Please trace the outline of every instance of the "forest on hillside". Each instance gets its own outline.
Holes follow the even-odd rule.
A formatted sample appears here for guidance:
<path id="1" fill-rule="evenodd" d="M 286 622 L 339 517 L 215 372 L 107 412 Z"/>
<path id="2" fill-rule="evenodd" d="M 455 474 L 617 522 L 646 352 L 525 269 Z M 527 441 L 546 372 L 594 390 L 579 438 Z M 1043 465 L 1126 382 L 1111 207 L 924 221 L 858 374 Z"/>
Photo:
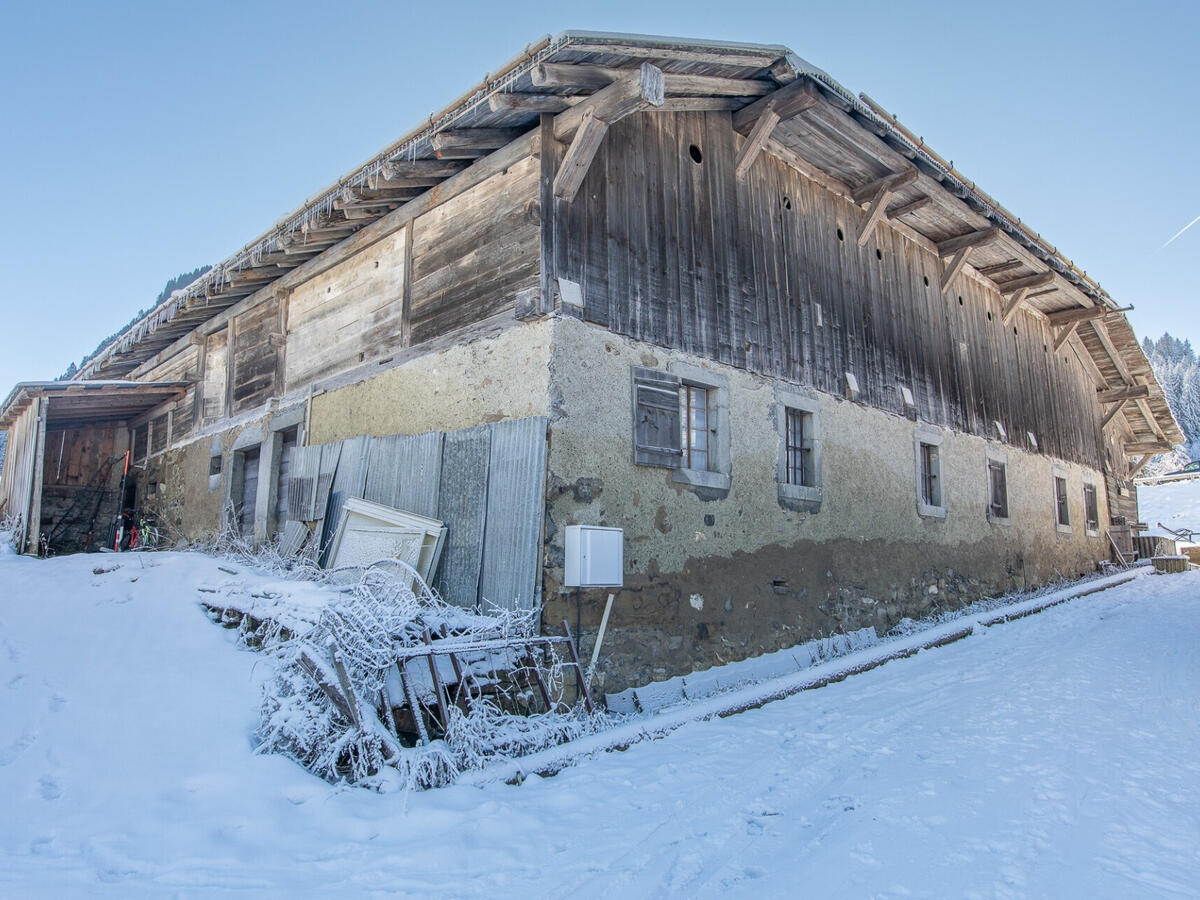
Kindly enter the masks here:
<path id="1" fill-rule="evenodd" d="M 141 318 L 177 291 L 185 287 L 210 270 L 211 266 L 205 265 L 188 272 L 182 273 L 168 280 L 150 307 L 139 309 L 125 325 L 102 340 L 93 351 L 82 358 L 78 365 L 73 361 L 57 380 L 67 380 L 74 376 L 78 370 L 84 366 L 125 333 Z"/>
<path id="2" fill-rule="evenodd" d="M 1192 459 L 1200 457 L 1200 368 L 1195 351 L 1188 339 L 1181 340 L 1165 332 L 1156 342 L 1147 337 L 1143 340 L 1143 348 L 1163 389 L 1171 409 L 1184 433 L 1186 442 L 1173 453 L 1160 456 L 1147 466 L 1147 474 L 1158 474 L 1175 469 Z"/>

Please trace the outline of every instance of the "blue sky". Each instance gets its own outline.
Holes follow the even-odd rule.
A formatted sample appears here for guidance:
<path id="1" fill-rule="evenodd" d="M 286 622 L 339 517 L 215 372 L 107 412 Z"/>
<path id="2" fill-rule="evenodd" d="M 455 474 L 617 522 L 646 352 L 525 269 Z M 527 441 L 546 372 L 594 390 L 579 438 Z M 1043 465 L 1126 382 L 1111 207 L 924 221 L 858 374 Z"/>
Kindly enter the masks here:
<path id="1" fill-rule="evenodd" d="M 312 3 L 6 5 L 0 17 L 0 112 L 5 123 L 0 162 L 8 213 L 0 218 L 0 397 L 18 380 L 52 378 L 152 300 L 169 277 L 232 253 L 312 194 L 406 132 L 545 34 L 579 28 L 785 44 L 854 90 L 866 92 L 1128 305 L 1139 336 L 1169 331 L 1200 346 L 1197 312 L 1200 223 L 1163 248 L 1163 244 L 1200 213 L 1200 179 L 1197 175 L 1200 3 L 1096 3 L 797 3 L 610 2 L 585 4 Z"/>

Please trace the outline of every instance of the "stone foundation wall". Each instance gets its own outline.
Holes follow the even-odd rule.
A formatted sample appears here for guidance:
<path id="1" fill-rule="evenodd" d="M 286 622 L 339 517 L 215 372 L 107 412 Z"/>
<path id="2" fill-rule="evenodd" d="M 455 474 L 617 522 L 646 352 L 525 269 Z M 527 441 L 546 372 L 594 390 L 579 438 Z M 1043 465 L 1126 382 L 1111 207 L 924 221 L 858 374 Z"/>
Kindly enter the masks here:
<path id="1" fill-rule="evenodd" d="M 590 653 L 608 591 L 563 588 L 563 527 L 574 523 L 624 527 L 627 581 L 617 595 L 602 655 L 602 689 L 611 691 L 792 645 L 806 639 L 871 626 L 884 633 L 906 617 L 921 617 L 989 595 L 1090 572 L 1106 554 L 1107 512 L 1099 502 L 1100 530 L 1084 533 L 1083 484 L 1086 477 L 1103 494 L 1102 475 L 1007 444 L 946 431 L 940 435 L 945 518 L 918 515 L 915 436 L 919 423 L 842 399 L 622 338 L 571 318 L 557 321 L 552 368 L 555 403 L 552 415 L 547 514 L 544 622 L 547 628 L 582 621 L 582 652 Z M 678 364 L 697 366 L 728 379 L 731 477 L 728 495 L 715 498 L 673 479 L 671 470 L 633 465 L 631 366 L 669 369 Z M 800 392 L 817 406 L 822 440 L 822 497 L 818 512 L 798 511 L 780 500 L 777 485 L 777 390 Z M 988 520 L 987 454 L 1007 460 L 1009 520 Z M 1054 474 L 1066 476 L 1074 526 L 1069 533 L 1055 527 Z"/>

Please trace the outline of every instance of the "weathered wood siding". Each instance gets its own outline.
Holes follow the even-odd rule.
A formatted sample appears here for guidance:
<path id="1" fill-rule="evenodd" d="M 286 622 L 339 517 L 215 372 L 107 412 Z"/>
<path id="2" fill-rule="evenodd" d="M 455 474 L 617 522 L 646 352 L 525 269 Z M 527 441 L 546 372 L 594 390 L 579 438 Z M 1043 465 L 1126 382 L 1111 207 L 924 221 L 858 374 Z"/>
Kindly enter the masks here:
<path id="1" fill-rule="evenodd" d="M 257 406 L 276 393 L 280 364 L 280 353 L 282 345 L 282 331 L 280 319 L 280 304 L 277 297 L 272 297 L 237 317 L 233 322 L 232 379 L 231 392 L 232 414 Z"/>
<path id="2" fill-rule="evenodd" d="M 416 219 L 413 230 L 410 343 L 418 344 L 512 307 L 518 292 L 539 289 L 539 255 L 538 160 L 531 156 Z"/>
<path id="3" fill-rule="evenodd" d="M 206 337 L 202 381 L 201 386 L 202 422 L 209 423 L 224 418 L 226 414 L 226 401 L 228 370 L 228 328 L 224 328 Z"/>
<path id="4" fill-rule="evenodd" d="M 350 367 L 368 358 L 384 354 L 401 346 L 406 242 L 408 231 L 407 227 L 392 234 L 353 257 L 296 288 L 288 300 L 286 346 L 284 368 L 286 389 L 291 390 Z"/>
<path id="5" fill-rule="evenodd" d="M 1100 467 L 1100 440 L 1094 386 L 1068 348 L 1056 353 L 1039 319 L 1020 312 L 1006 329 L 1001 324 L 1001 296 L 968 277 L 959 276 L 944 293 L 938 288 L 942 265 L 935 254 L 888 227 L 879 227 L 861 248 L 854 241 L 865 211 L 817 186 L 772 156 L 762 154 L 742 183 L 734 178 L 734 160 L 742 139 L 731 130 L 729 113 L 635 114 L 611 128 L 574 202 L 555 206 L 555 274 L 581 283 L 585 318 L 619 333 L 842 395 L 847 371 L 854 374 L 867 404 L 903 414 L 902 386 L 912 390 L 921 419 L 992 438 L 999 420 L 1014 445 L 1027 446 L 1026 432 L 1034 434 L 1041 452 Z"/>
<path id="6" fill-rule="evenodd" d="M 189 381 L 196 382 L 199 377 L 200 355 L 199 346 L 194 343 L 145 372 L 140 379 L 147 381 Z M 190 434 L 194 427 L 197 389 L 194 383 L 184 397 L 168 406 L 172 411 L 171 441 L 176 441 Z"/>

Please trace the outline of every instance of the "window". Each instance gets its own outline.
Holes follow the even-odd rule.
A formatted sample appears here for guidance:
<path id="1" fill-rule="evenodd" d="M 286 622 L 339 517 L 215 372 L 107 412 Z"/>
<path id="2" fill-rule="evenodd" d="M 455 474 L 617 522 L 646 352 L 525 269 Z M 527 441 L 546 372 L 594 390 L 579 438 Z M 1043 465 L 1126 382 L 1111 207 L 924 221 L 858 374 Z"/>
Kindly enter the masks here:
<path id="1" fill-rule="evenodd" d="M 788 389 L 776 389 L 776 426 L 779 437 L 777 469 L 778 500 L 783 507 L 794 511 L 815 513 L 819 511 L 822 498 L 820 415 L 818 402 L 812 397 Z"/>
<path id="2" fill-rule="evenodd" d="M 672 469 L 674 482 L 690 485 L 706 497 L 729 491 L 731 470 L 728 413 L 728 378 L 699 367 L 675 362 L 669 372 L 643 367 L 633 367 L 634 459 L 635 465 L 656 466 Z"/>
<path id="3" fill-rule="evenodd" d="M 916 493 L 918 514 L 924 517 L 945 518 L 946 514 L 945 494 L 941 468 L 942 457 L 940 448 L 943 438 L 941 429 L 928 425 L 919 425 L 914 435 L 916 468 Z"/>
<path id="4" fill-rule="evenodd" d="M 708 390 L 704 387 L 688 384 L 682 384 L 679 391 L 681 427 L 681 448 L 682 464 L 684 468 L 709 471 L 709 413 Z"/>
<path id="5" fill-rule="evenodd" d="M 1085 519 L 1085 528 L 1088 533 L 1097 534 L 1099 530 L 1097 491 L 1095 484 L 1086 483 L 1083 488 Z"/>
<path id="6" fill-rule="evenodd" d="M 989 495 L 988 513 L 989 519 L 1000 520 L 1005 520 L 1009 518 L 1006 477 L 1006 463 L 1000 459 L 988 458 L 988 477 Z"/>
<path id="7" fill-rule="evenodd" d="M 923 502 L 930 506 L 941 506 L 940 466 L 937 446 L 921 442 L 920 446 L 921 456 L 921 490 Z"/>
<path id="8" fill-rule="evenodd" d="M 786 445 L 785 450 L 786 484 L 812 487 L 816 485 L 813 464 L 814 455 L 812 434 L 814 413 L 792 408 L 786 408 Z"/>
<path id="9" fill-rule="evenodd" d="M 1067 491 L 1067 478 L 1056 475 L 1054 479 L 1054 483 L 1056 514 L 1056 522 L 1059 529 L 1070 529 L 1070 518 Z"/>

